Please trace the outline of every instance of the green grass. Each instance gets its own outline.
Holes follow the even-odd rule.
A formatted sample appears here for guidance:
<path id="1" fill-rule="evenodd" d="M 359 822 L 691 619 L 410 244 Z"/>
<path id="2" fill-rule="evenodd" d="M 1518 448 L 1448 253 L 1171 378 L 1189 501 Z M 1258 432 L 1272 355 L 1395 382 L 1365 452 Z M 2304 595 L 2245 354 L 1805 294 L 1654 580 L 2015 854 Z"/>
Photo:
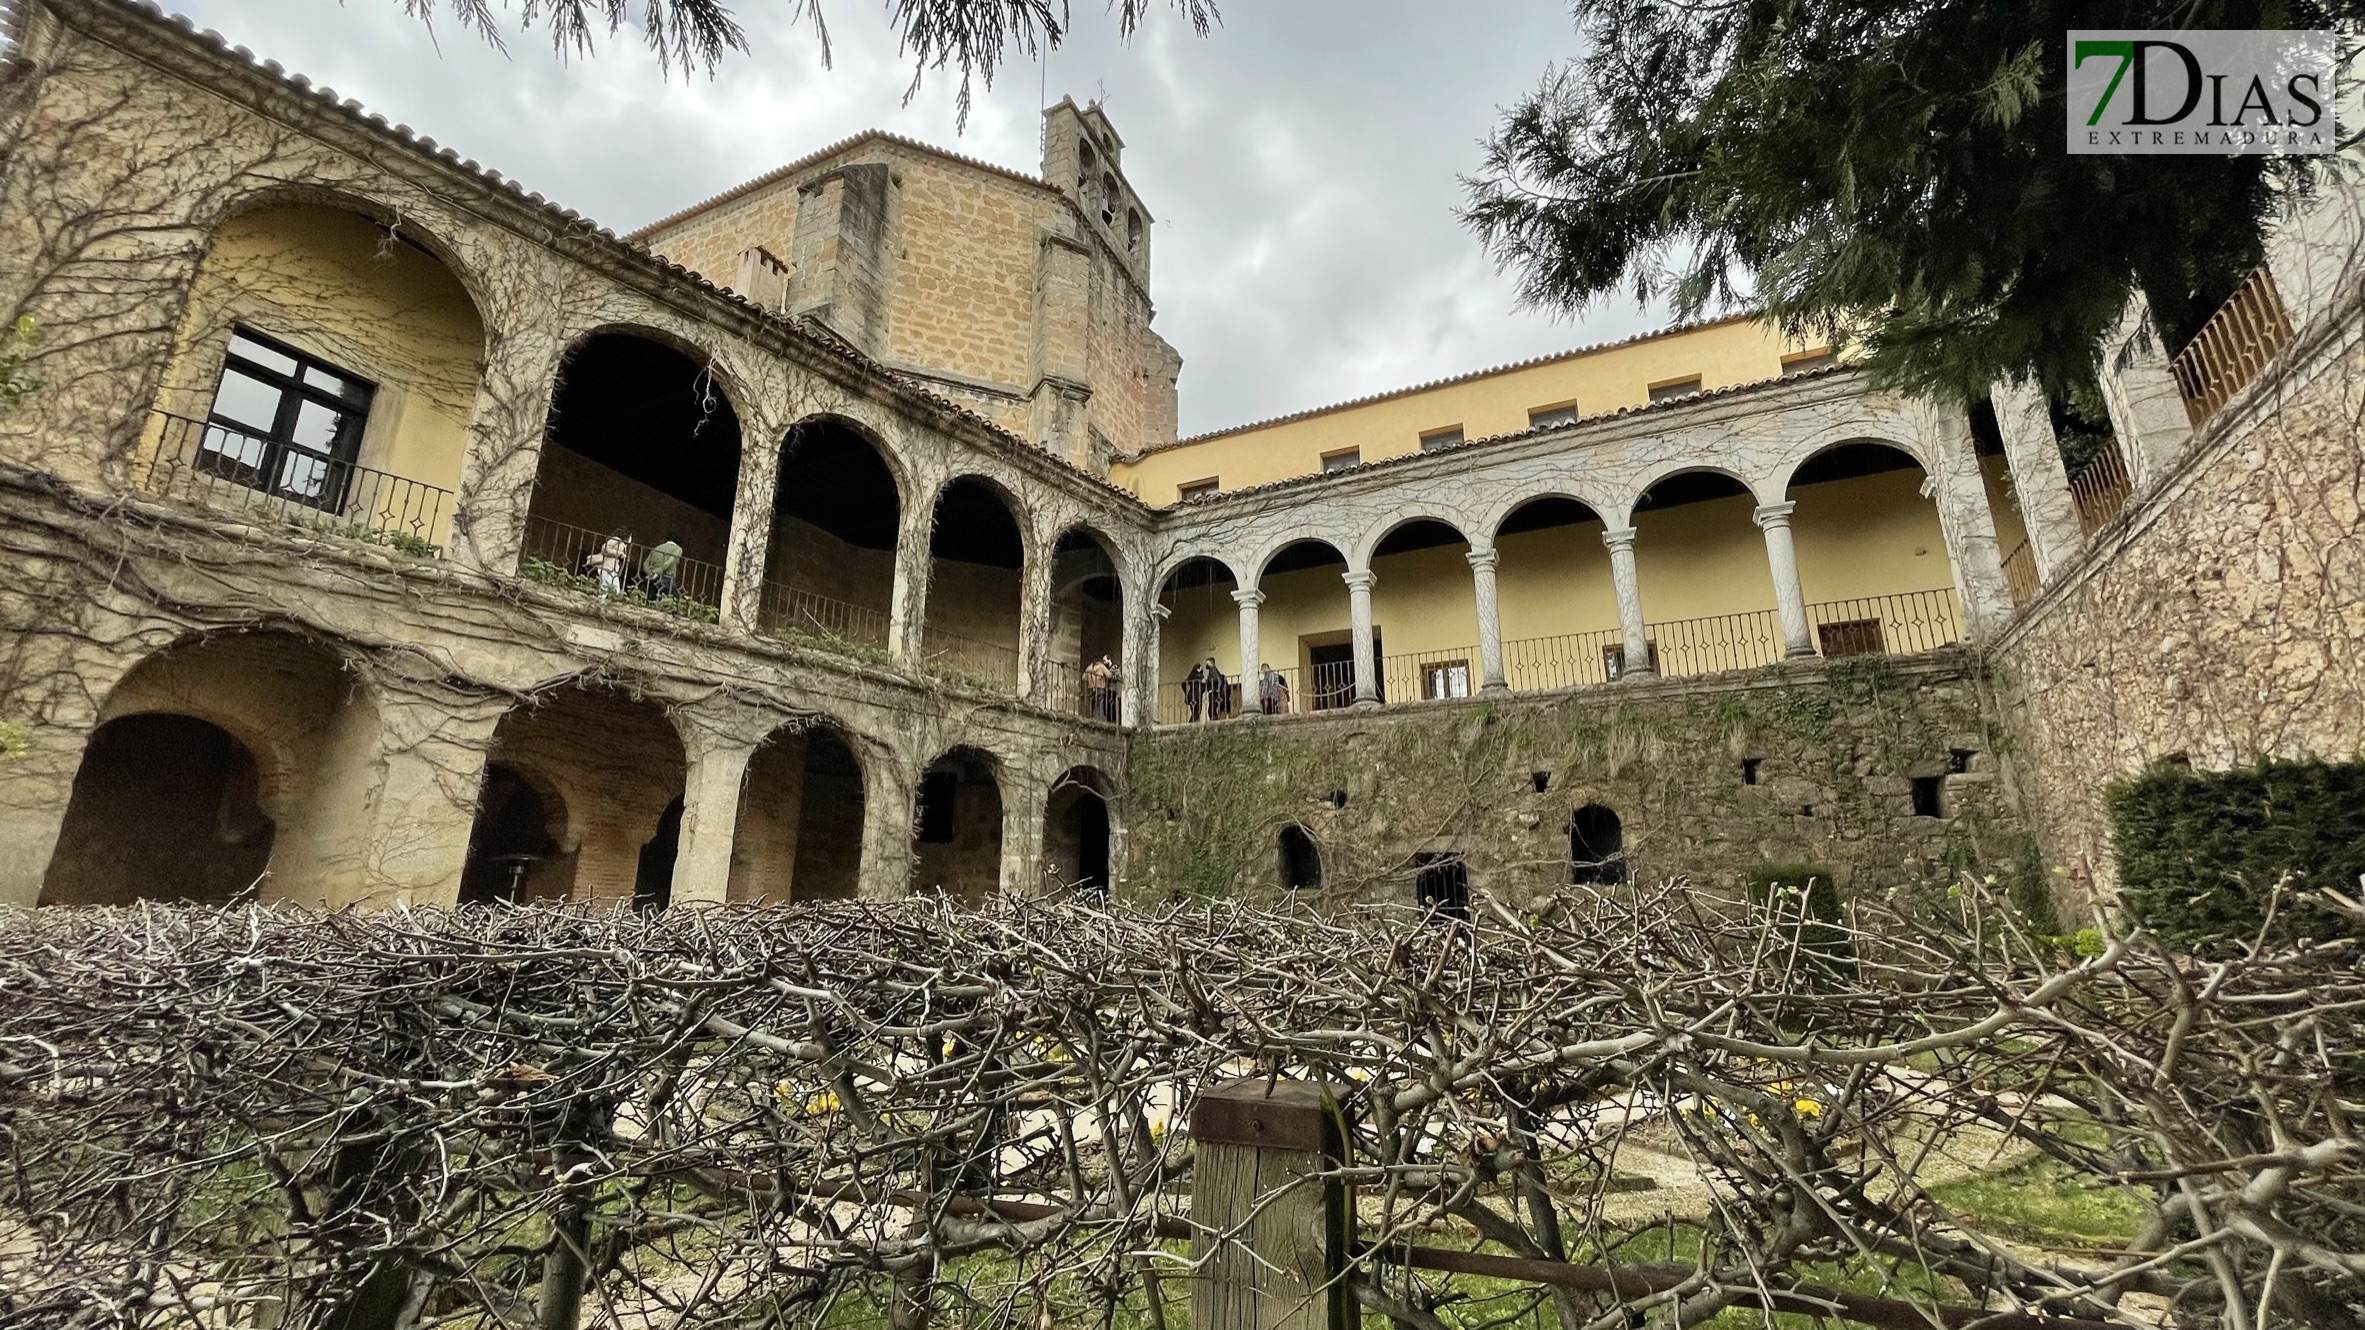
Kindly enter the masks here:
<path id="1" fill-rule="evenodd" d="M 2043 1156 L 1998 1174 L 1976 1176 L 1930 1188 L 1933 1195 L 1982 1231 L 2034 1246 L 2081 1251 L 2121 1250 L 2139 1231 L 2148 1205 L 2146 1195 L 2135 1189 L 2084 1177 L 2058 1161 Z"/>

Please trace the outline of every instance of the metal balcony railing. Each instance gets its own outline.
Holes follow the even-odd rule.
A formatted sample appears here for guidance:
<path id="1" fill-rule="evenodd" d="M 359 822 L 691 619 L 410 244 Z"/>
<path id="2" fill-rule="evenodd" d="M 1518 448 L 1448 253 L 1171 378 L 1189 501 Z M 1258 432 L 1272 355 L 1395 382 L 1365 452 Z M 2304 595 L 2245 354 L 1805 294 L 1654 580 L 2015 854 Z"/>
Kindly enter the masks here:
<path id="1" fill-rule="evenodd" d="M 929 627 L 923 634 L 923 656 L 928 669 L 1007 691 L 1016 691 L 1018 678 L 1018 651 L 1011 645 L 985 641 Z"/>
<path id="2" fill-rule="evenodd" d="M 1047 673 L 1044 705 L 1054 711 L 1112 724 L 1119 723 L 1122 713 L 1121 697 L 1122 675 L 1109 678 L 1105 683 L 1096 682 L 1086 668 L 1064 661 L 1048 661 L 1046 665 Z"/>
<path id="3" fill-rule="evenodd" d="M 2171 366 L 2190 419 L 2196 429 L 2260 373 L 2293 338 L 2295 332 L 2272 278 L 2263 266 L 2252 272 L 2201 328 L 2189 344 L 2172 359 Z"/>
<path id="4" fill-rule="evenodd" d="M 535 516 L 527 517 L 522 562 L 527 577 L 601 596 L 652 603 L 661 608 L 700 607 L 709 612 L 719 605 L 724 572 L 719 565 L 682 556 L 668 575 L 651 572 L 648 562 L 650 547 L 618 532 L 599 532 Z"/>
<path id="5" fill-rule="evenodd" d="M 309 528 L 395 546 L 420 555 L 440 555 L 453 498 L 449 490 L 220 424 L 159 412 L 152 416 L 153 443 L 134 470 L 134 483 L 146 492 L 223 511 L 266 515 Z"/>
<path id="6" fill-rule="evenodd" d="M 2024 606 L 2033 600 L 2039 589 L 2039 577 L 2030 543 L 2024 539 L 2003 556 L 2002 568 L 2015 607 Z"/>
<path id="7" fill-rule="evenodd" d="M 2089 538 L 2120 514 L 2133 488 L 2123 460 L 2115 443 L 2092 458 L 2076 474 L 2069 476 L 2069 486 L 2077 512 L 2082 536 Z"/>
<path id="8" fill-rule="evenodd" d="M 775 634 L 797 634 L 883 650 L 889 647 L 889 616 L 887 611 L 837 599 L 769 580 L 763 585 L 758 624 L 762 631 Z"/>

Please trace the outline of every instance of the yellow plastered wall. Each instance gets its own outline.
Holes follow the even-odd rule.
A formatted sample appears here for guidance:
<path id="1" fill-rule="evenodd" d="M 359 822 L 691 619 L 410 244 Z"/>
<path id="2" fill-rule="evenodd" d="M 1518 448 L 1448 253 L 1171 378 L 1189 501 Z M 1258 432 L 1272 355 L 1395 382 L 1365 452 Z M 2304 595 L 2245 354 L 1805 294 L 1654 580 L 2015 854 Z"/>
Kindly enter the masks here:
<path id="1" fill-rule="evenodd" d="M 481 374 L 484 334 L 475 306 L 455 276 L 435 258 L 359 215 L 317 206 L 285 206 L 251 212 L 222 223 L 201 265 L 157 404 L 158 410 L 200 421 L 209 413 L 233 326 L 244 325 L 373 382 L 376 386 L 357 461 L 363 466 L 456 491 Z"/>
<path id="2" fill-rule="evenodd" d="M 1423 435 L 1458 426 L 1470 440 L 1527 430 L 1530 411 L 1570 403 L 1586 418 L 1647 404 L 1651 385 L 1698 376 L 1705 391 L 1780 377 L 1785 356 L 1813 349 L 1752 318 L 1734 318 L 1674 332 L 1321 411 L 1301 418 L 1188 441 L 1112 467 L 1111 481 L 1159 507 L 1177 502 L 1179 484 L 1214 476 L 1227 491 L 1320 472 L 1322 455 L 1353 447 L 1365 463 L 1417 452 Z"/>
<path id="3" fill-rule="evenodd" d="M 1954 577 L 1934 504 L 1919 493 L 1923 472 L 1906 469 L 1795 487 L 1792 528 L 1803 593 L 1810 603 L 1949 589 Z M 1739 496 L 1640 512 L 1637 519 L 1637 571 L 1646 622 L 1773 611 L 1775 601 L 1763 534 L 1753 521 L 1754 497 Z M 1518 687 L 1520 642 L 1578 634 L 1615 634 L 1620 624 L 1609 559 L 1597 520 L 1500 537 L 1497 588 L 1507 673 Z M 1475 590 L 1463 547 L 1454 544 L 1375 558 L 1374 625 L 1388 658 L 1469 650 L 1473 688 L 1477 685 Z M 1341 633 L 1349 628 L 1349 597 L 1338 566 L 1267 575 L 1259 618 L 1260 655 L 1279 669 L 1307 665 L 1304 637 Z M 1237 614 L 1228 583 L 1174 592 L 1161 638 L 1161 684 L 1176 686 L 1194 661 L 1213 654 L 1228 676 L 1239 678 Z M 1579 654 L 1597 666 L 1598 643 L 1586 643 Z"/>

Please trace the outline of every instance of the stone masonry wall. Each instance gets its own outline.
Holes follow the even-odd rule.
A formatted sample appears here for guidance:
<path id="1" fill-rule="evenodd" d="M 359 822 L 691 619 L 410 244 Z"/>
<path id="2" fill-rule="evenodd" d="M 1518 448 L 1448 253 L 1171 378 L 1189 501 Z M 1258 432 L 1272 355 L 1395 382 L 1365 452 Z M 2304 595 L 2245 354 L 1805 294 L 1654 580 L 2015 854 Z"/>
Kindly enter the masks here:
<path id="1" fill-rule="evenodd" d="M 2349 757 L 2365 748 L 2365 349 L 2354 311 L 2329 343 L 2300 349 L 2295 370 L 2227 407 L 2191 454 L 2027 610 L 1992 651 L 2004 719 L 2015 739 L 2012 762 L 2049 864 L 2107 894 L 2117 883 L 2102 795 L 2112 781 L 2179 753 L 2198 768 L 2220 770 L 2266 757 Z"/>
<path id="2" fill-rule="evenodd" d="M 1845 894 L 1885 891 L 1940 880 L 1965 867 L 2010 865 L 2024 842 L 1996 773 L 1997 735 L 1984 712 L 1969 657 L 1952 654 L 1903 663 L 1874 656 L 1696 680 L 1627 684 L 1548 696 L 1285 718 L 1162 731 L 1136 740 L 1125 797 L 1130 863 L 1120 890 L 1135 899 L 1214 893 L 1270 898 L 1280 891 L 1278 833 L 1293 822 L 1307 829 L 1323 853 L 1324 898 L 1411 902 L 1413 855 L 1442 851 L 1465 855 L 1472 888 L 1521 902 L 1570 881 L 1568 823 L 1576 808 L 1602 803 L 1619 815 L 1635 881 L 1678 877 L 1736 892 L 1748 867 L 1773 861 L 1826 865 Z M 1913 778 L 1938 780 L 1941 816 L 1914 815 Z"/>

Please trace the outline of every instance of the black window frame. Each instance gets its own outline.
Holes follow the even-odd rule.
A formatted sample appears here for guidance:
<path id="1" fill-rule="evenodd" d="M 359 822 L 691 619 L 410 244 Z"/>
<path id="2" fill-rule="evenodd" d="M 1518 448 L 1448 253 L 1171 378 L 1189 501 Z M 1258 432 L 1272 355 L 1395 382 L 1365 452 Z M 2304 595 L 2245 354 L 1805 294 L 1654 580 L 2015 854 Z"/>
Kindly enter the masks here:
<path id="1" fill-rule="evenodd" d="M 197 464 L 205 473 L 292 503 L 342 515 L 378 385 L 374 381 L 238 323 L 225 349 L 204 426 L 204 437 Z M 217 409 L 224 381 L 232 370 L 280 390 L 280 401 L 269 435 L 258 435 L 249 424 L 222 415 Z M 341 419 L 338 435 L 327 453 L 295 442 L 294 430 L 307 401 L 335 411 Z M 291 457 L 316 463 L 325 478 L 315 493 L 285 485 Z M 242 339 L 297 362 L 292 374 L 238 354 L 237 344 Z M 314 368 L 355 386 L 355 395 L 348 397 L 305 382 L 306 372 Z M 260 459 L 250 463 L 239 456 L 244 450 L 217 446 L 222 435 L 262 444 Z"/>

